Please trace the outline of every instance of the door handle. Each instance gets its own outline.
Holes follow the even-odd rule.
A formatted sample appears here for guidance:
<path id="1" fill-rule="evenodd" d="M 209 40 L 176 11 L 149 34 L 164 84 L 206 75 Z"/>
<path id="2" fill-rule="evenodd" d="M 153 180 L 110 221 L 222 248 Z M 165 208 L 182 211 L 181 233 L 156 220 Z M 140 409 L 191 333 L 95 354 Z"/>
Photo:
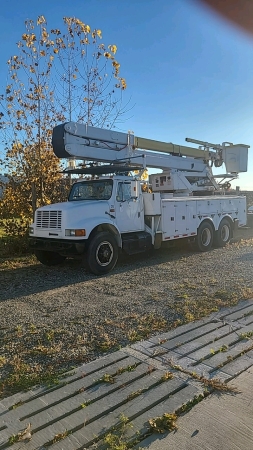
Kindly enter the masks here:
<path id="1" fill-rule="evenodd" d="M 105 210 L 105 214 L 109 215 L 111 218 L 115 219 L 116 217 L 108 212 L 106 211 Z"/>

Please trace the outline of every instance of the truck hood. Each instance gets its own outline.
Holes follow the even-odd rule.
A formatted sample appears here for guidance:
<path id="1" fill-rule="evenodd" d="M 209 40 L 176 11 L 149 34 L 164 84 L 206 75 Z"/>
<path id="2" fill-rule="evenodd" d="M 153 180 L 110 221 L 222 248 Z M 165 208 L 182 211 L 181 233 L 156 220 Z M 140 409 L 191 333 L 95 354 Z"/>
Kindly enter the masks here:
<path id="1" fill-rule="evenodd" d="M 38 208 L 38 211 L 47 211 L 58 210 L 64 212 L 72 211 L 81 210 L 84 208 L 86 209 L 86 208 L 93 211 L 94 210 L 99 209 L 99 211 L 104 207 L 106 211 L 109 207 L 109 202 L 105 200 L 81 200 L 83 201 L 64 202 L 52 204 Z"/>

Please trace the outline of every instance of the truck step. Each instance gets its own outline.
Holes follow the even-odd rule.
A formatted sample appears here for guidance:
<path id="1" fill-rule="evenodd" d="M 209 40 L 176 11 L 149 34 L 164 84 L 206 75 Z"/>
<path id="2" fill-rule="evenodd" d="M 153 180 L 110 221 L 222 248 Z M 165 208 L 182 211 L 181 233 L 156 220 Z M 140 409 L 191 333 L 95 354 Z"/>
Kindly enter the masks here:
<path id="1" fill-rule="evenodd" d="M 144 252 L 152 248 L 152 239 L 150 234 L 146 232 L 137 232 L 135 233 L 128 233 L 123 235 L 122 238 L 122 247 L 125 252 L 130 255 L 133 254 Z"/>

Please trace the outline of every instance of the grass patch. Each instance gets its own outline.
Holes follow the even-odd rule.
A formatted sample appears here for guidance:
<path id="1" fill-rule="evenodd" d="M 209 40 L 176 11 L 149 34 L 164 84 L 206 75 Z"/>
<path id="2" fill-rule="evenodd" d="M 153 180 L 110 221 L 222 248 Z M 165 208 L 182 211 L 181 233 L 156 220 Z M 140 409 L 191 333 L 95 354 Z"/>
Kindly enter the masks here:
<path id="1" fill-rule="evenodd" d="M 2 229 L 1 228 L 0 243 L 0 253 L 1 257 L 17 256 L 20 255 L 26 254 L 30 252 L 28 244 L 28 236 L 8 236 L 4 234 L 4 230 Z"/>
<path id="2" fill-rule="evenodd" d="M 139 340 L 145 339 L 150 336 L 151 332 L 160 331 L 165 330 L 168 325 L 167 321 L 162 317 L 158 315 L 154 314 L 150 314 L 142 316 L 134 316 L 134 328 L 128 332 L 127 336 L 130 342 L 135 342 Z"/>
<path id="3" fill-rule="evenodd" d="M 1 350 L 0 363 L 1 372 L 0 385 L 0 399 L 21 391 L 25 391 L 37 385 L 44 385 L 48 387 L 57 385 L 67 371 L 73 368 L 73 364 L 78 365 L 79 354 L 76 355 L 76 361 L 74 360 L 70 350 L 74 345 L 70 339 L 69 347 L 63 352 L 64 343 L 63 339 L 67 340 L 69 336 L 68 332 L 63 329 L 57 329 L 53 330 L 36 327 L 33 324 L 25 326 L 18 325 L 13 329 L 2 329 L 0 333 Z M 75 338 L 71 336 L 72 340 Z"/>
<path id="4" fill-rule="evenodd" d="M 253 288 L 243 287 L 241 282 L 229 289 L 222 289 L 212 292 L 212 290 L 207 291 L 206 287 L 198 286 L 198 291 L 188 295 L 179 293 L 175 293 L 175 300 L 172 306 L 174 311 L 180 315 L 180 324 L 186 323 L 200 319 L 209 315 L 214 312 L 218 312 L 220 308 L 229 307 L 237 305 L 240 300 L 245 300 L 253 298 Z"/>
<path id="5" fill-rule="evenodd" d="M 9 271 L 19 269 L 28 268 L 33 265 L 37 263 L 37 260 L 35 256 L 31 254 L 24 256 L 20 256 L 8 257 L 4 258 L 2 253 L 1 253 L 0 254 L 1 255 L 0 260 L 0 271 Z M 0 252 L 1 252 L 1 241 L 0 242 Z"/>
<path id="6" fill-rule="evenodd" d="M 15 356 L 10 364 L 12 366 L 9 374 L 4 380 L 0 381 L 0 397 L 13 394 L 21 391 L 25 391 L 34 386 L 39 385 L 44 385 L 48 387 L 59 384 L 60 380 L 59 378 L 62 373 L 56 374 L 55 367 L 53 366 L 48 366 L 47 368 L 37 365 L 35 366 L 26 364 L 20 357 Z"/>

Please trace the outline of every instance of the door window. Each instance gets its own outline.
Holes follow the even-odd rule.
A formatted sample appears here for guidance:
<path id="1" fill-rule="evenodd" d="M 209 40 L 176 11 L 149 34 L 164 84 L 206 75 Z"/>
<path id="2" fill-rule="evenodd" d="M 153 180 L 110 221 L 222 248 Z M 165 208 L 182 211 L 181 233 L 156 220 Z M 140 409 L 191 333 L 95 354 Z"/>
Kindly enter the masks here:
<path id="1" fill-rule="evenodd" d="M 118 185 L 116 200 L 119 202 L 123 202 L 131 200 L 131 185 L 130 183 L 126 183 L 120 182 Z"/>

